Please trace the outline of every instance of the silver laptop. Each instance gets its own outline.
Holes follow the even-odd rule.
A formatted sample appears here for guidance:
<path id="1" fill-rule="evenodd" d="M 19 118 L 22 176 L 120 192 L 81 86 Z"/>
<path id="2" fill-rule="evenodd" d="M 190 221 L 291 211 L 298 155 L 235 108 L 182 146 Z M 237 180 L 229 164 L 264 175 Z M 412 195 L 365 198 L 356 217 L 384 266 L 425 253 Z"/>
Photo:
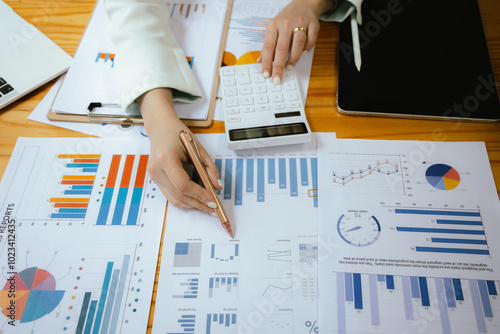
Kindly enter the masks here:
<path id="1" fill-rule="evenodd" d="M 16 13 L 4 2 L 0 0 L 0 109 L 65 72 L 73 59 L 69 55 L 35 27 Z"/>

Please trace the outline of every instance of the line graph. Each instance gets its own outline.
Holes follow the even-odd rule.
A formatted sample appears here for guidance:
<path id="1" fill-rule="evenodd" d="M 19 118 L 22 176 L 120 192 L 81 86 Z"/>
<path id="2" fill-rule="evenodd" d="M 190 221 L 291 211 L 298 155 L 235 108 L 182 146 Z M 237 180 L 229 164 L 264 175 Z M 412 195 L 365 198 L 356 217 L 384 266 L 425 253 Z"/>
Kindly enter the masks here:
<path id="1" fill-rule="evenodd" d="M 292 287 L 290 286 L 279 286 L 271 284 L 269 284 L 264 291 L 261 296 L 261 297 L 265 297 L 267 292 L 271 293 L 272 290 L 275 289 L 284 291 L 291 290 Z"/>
<path id="2" fill-rule="evenodd" d="M 410 182 L 405 180 L 403 171 L 405 159 L 404 155 L 394 154 L 349 153 L 330 153 L 329 165 L 331 178 L 331 191 L 337 193 L 360 194 L 377 194 L 406 195 L 405 183 Z"/>
<path id="3" fill-rule="evenodd" d="M 361 179 L 370 175 L 374 173 L 378 173 L 387 175 L 391 175 L 399 172 L 399 167 L 397 163 L 392 163 L 386 160 L 385 162 L 376 161 L 374 168 L 372 165 L 368 165 L 365 169 L 360 169 L 359 171 L 355 171 L 351 170 L 347 175 L 338 175 L 334 171 L 332 177 L 334 183 L 340 183 L 344 185 L 356 179 Z"/>

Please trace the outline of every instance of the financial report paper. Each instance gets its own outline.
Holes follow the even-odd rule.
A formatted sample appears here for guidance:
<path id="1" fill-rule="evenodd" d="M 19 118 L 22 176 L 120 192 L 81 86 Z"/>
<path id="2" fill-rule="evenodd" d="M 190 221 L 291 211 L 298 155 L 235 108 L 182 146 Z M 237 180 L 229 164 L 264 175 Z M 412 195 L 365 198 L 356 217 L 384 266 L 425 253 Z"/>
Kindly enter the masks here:
<path id="1" fill-rule="evenodd" d="M 0 227 L 1 290 L 0 295 L 0 332 L 6 333 L 145 333 L 147 327 L 161 235 L 166 205 L 166 199 L 151 180 L 146 170 L 149 154 L 147 140 L 72 138 L 19 138 L 0 186 L 0 206 L 3 218 Z"/>

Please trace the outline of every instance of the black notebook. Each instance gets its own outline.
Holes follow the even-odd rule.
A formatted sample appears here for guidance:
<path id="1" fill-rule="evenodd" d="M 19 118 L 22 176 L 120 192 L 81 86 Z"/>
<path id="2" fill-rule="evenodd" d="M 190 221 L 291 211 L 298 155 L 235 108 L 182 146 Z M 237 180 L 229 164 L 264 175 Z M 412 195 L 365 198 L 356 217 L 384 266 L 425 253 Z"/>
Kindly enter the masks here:
<path id="1" fill-rule="evenodd" d="M 358 26 L 362 64 L 359 72 L 355 65 L 352 44 L 351 23 L 349 19 L 340 24 L 339 35 L 339 58 L 337 104 L 340 112 L 348 114 L 355 114 L 406 117 L 418 117 L 444 119 L 478 121 L 496 121 L 500 119 L 500 104 L 498 91 L 490 59 L 477 0 L 441 0 L 437 1 L 421 0 L 365 0 L 362 6 L 363 25 Z"/>

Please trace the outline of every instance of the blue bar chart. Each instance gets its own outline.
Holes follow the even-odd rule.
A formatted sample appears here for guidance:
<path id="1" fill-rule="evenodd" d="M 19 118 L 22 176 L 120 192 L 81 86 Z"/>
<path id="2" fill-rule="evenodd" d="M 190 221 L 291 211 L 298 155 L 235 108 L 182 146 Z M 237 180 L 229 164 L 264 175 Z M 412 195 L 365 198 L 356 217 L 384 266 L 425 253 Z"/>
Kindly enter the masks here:
<path id="1" fill-rule="evenodd" d="M 196 315 L 194 314 L 182 314 L 177 321 L 178 326 L 180 331 L 176 332 L 167 332 L 167 334 L 179 334 L 194 333 L 195 329 Z"/>
<path id="2" fill-rule="evenodd" d="M 219 314 L 207 314 L 206 327 L 206 334 L 229 333 L 236 333 L 237 328 L 236 325 L 236 313 L 221 313 Z"/>
<path id="3" fill-rule="evenodd" d="M 480 212 L 479 210 L 428 209 L 416 208 L 395 208 L 394 213 L 399 217 L 398 221 L 411 222 L 408 226 L 396 226 L 398 233 L 412 234 L 423 243 L 415 245 L 415 251 L 420 252 L 457 254 L 482 255 L 488 255 L 490 254 Z"/>
<path id="4" fill-rule="evenodd" d="M 237 298 L 238 277 L 209 277 L 208 296 L 209 298 L 220 297 L 225 297 L 232 296 Z"/>
<path id="5" fill-rule="evenodd" d="M 271 199 L 277 195 L 280 199 L 284 194 L 291 198 L 298 197 L 306 197 L 311 198 L 311 202 L 314 207 L 318 206 L 317 191 L 318 186 L 317 171 L 317 158 L 279 158 L 215 159 L 215 162 L 219 169 L 220 177 L 224 184 L 223 199 L 233 201 L 235 206 L 243 206 L 248 201 L 259 203 L 263 203 Z"/>
<path id="6" fill-rule="evenodd" d="M 116 266 L 115 262 L 108 262 L 105 271 L 105 273 L 100 292 L 96 295 L 91 292 L 85 292 L 76 329 L 75 334 L 90 333 L 116 333 L 119 325 L 120 314 L 126 293 L 126 283 L 130 278 L 129 273 L 129 269 L 132 265 L 131 255 L 124 255 L 121 266 Z"/>
<path id="7" fill-rule="evenodd" d="M 470 333 L 493 333 L 499 325 L 500 309 L 498 298 L 499 282 L 479 280 L 470 280 L 447 278 L 438 278 L 348 273 L 340 273 L 336 274 L 337 316 L 337 327 L 338 333 L 358 332 L 351 327 L 357 316 L 370 322 L 371 330 L 383 330 L 397 325 L 400 330 L 414 326 L 427 314 L 435 314 L 432 318 L 428 318 L 427 330 L 434 333 L 452 333 L 463 326 Z M 462 318 L 461 312 L 474 313 L 473 322 L 465 323 Z M 431 330 L 431 328 L 439 329 L 439 331 Z"/>
<path id="8" fill-rule="evenodd" d="M 179 286 L 181 290 L 181 294 L 178 294 L 172 295 L 172 298 L 190 299 L 194 299 L 197 298 L 198 294 L 199 284 L 199 278 L 184 278 L 179 284 Z"/>
<path id="9" fill-rule="evenodd" d="M 239 244 L 211 244 L 210 259 L 215 262 L 237 262 L 239 259 Z"/>

